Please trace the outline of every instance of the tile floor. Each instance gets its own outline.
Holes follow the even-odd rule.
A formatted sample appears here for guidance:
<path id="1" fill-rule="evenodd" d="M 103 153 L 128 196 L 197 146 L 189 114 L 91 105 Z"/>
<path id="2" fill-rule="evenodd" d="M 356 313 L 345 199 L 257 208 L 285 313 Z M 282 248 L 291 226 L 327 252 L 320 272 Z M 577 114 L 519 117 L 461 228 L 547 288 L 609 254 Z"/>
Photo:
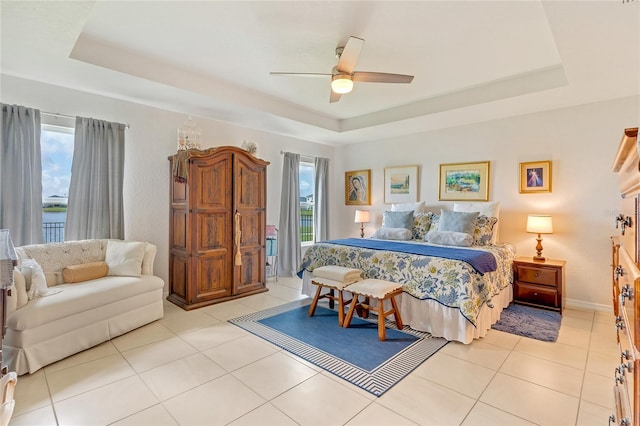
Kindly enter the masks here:
<path id="1" fill-rule="evenodd" d="M 278 282 L 268 281 L 269 292 L 188 312 L 166 302 L 164 319 L 49 366 L 31 375 L 20 376 L 16 390 L 16 405 L 12 425 L 279 425 L 606 425 L 612 410 L 613 368 L 618 364 L 612 313 L 565 309 L 558 343 L 546 343 L 493 330 L 487 336 L 468 345 L 449 343 L 383 396 L 378 398 L 228 323 L 228 319 L 300 298 L 301 280 L 282 278 Z"/>

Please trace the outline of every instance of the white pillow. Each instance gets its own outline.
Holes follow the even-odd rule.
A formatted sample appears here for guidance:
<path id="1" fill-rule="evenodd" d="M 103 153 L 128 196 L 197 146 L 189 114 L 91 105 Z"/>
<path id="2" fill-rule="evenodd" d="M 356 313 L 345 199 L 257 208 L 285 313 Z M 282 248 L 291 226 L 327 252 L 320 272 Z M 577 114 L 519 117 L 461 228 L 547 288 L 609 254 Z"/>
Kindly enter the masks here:
<path id="1" fill-rule="evenodd" d="M 495 217 L 499 219 L 500 206 L 500 202 L 495 201 L 493 202 L 455 202 L 453 207 L 453 211 L 462 212 L 479 212 L 479 215 L 483 215 L 489 217 Z M 493 235 L 491 239 L 491 243 L 494 244 L 497 242 L 498 236 L 498 227 L 494 225 Z"/>
<path id="2" fill-rule="evenodd" d="M 472 246 L 473 242 L 473 236 L 469 234 L 460 232 L 450 231 L 429 231 L 426 236 L 427 241 L 434 244 L 445 245 L 468 247 Z"/>
<path id="3" fill-rule="evenodd" d="M 425 200 L 420 202 L 413 203 L 397 204 L 392 204 L 391 211 L 413 211 L 414 214 L 428 211 L 426 210 Z"/>
<path id="4" fill-rule="evenodd" d="M 142 264 L 145 252 L 145 242 L 129 242 L 108 240 L 105 256 L 105 261 L 109 268 L 109 275 L 124 276 L 131 276 L 140 277 Z"/>
<path id="5" fill-rule="evenodd" d="M 30 277 L 30 285 L 27 291 L 28 300 L 31 300 L 35 298 L 48 295 L 49 291 L 44 273 L 40 265 L 33 259 L 23 259 L 21 263 L 21 271 Z"/>
<path id="6" fill-rule="evenodd" d="M 404 228 L 381 228 L 376 231 L 372 237 L 377 239 L 396 240 L 411 240 L 413 235 L 412 230 Z"/>

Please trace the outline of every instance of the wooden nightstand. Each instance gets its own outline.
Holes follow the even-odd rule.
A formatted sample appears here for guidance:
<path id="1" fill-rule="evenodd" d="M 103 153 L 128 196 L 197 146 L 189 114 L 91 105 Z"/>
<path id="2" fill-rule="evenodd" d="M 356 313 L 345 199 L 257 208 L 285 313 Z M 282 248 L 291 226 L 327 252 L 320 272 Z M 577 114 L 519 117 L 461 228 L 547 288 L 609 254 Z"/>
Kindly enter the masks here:
<path id="1" fill-rule="evenodd" d="M 565 260 L 552 260 L 548 259 L 544 262 L 536 262 L 530 257 L 519 257 L 514 260 L 513 266 L 514 270 L 514 301 L 517 303 L 546 308 L 562 312 L 564 306 Z"/>

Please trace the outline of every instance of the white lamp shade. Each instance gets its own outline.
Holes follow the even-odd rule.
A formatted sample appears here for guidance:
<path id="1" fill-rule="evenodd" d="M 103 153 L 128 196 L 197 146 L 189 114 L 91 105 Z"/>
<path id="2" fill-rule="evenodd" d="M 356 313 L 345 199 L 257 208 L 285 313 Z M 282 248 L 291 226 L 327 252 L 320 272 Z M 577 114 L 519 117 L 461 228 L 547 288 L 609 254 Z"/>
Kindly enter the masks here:
<path id="1" fill-rule="evenodd" d="M 349 93 L 353 88 L 353 82 L 351 76 L 347 74 L 338 74 L 333 76 L 332 77 L 331 86 L 332 90 L 336 93 L 341 94 Z"/>
<path id="2" fill-rule="evenodd" d="M 370 219 L 369 211 L 357 210 L 355 212 L 355 218 L 354 222 L 357 223 L 367 223 L 371 220 Z"/>
<path id="3" fill-rule="evenodd" d="M 553 233 L 552 216 L 548 215 L 539 215 L 529 214 L 527 221 L 526 232 L 530 233 L 545 234 L 549 234 Z"/>

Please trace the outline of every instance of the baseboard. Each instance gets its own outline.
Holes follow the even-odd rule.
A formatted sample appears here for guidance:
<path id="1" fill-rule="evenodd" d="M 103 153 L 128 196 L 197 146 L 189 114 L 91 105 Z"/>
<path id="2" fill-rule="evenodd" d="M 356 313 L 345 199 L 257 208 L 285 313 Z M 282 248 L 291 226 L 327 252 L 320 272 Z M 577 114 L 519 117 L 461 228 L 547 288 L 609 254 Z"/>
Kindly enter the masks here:
<path id="1" fill-rule="evenodd" d="M 566 298 L 565 301 L 565 307 L 586 310 L 609 312 L 613 312 L 613 308 L 612 305 L 607 305 L 589 302 L 584 301 L 575 299 L 570 299 Z"/>

